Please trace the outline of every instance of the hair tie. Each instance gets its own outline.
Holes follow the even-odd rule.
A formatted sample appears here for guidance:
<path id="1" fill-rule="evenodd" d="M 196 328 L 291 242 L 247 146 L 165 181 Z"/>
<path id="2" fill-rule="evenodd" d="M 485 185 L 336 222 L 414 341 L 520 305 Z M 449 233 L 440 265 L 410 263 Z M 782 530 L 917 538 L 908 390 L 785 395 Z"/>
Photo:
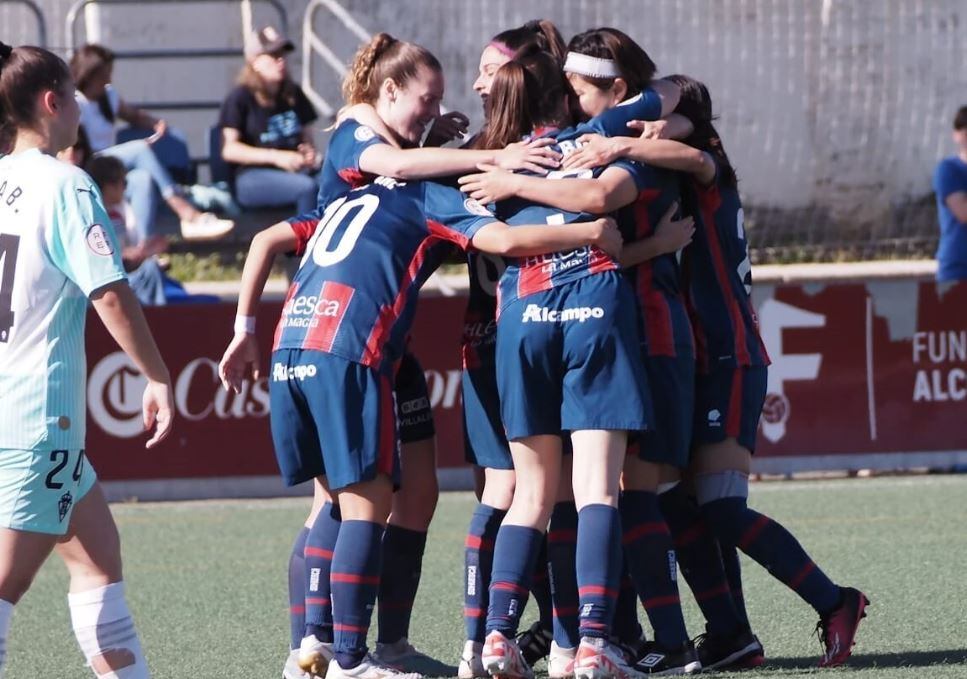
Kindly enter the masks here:
<path id="1" fill-rule="evenodd" d="M 563 71 L 567 73 L 572 73 L 584 76 L 598 78 L 616 78 L 621 75 L 614 60 L 600 58 L 580 53 L 568 51 Z"/>
<path id="2" fill-rule="evenodd" d="M 7 61 L 11 56 L 13 51 L 13 47 L 4 43 L 0 42 L 0 68 L 2 68 L 3 63 Z"/>
<path id="3" fill-rule="evenodd" d="M 494 48 L 500 52 L 500 53 L 509 58 L 514 58 L 517 52 L 505 44 L 499 41 L 494 40 L 489 43 L 489 46 Z"/>

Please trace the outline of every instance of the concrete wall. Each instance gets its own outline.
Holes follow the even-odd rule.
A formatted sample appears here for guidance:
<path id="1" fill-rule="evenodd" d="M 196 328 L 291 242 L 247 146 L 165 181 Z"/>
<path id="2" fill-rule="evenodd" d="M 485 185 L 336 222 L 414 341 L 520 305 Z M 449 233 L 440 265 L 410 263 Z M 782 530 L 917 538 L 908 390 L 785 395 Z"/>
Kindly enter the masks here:
<path id="1" fill-rule="evenodd" d="M 967 6 L 963 0 L 414 0 L 342 0 L 341 4 L 368 32 L 383 30 L 430 47 L 445 65 L 448 85 L 446 105 L 480 119 L 480 103 L 470 89 L 481 47 L 499 30 L 541 16 L 555 20 L 566 37 L 595 25 L 614 25 L 627 31 L 645 47 L 664 73 L 686 72 L 708 82 L 716 103 L 722 135 L 739 173 L 754 240 L 757 244 L 862 242 L 868 245 L 891 238 L 931 237 L 935 230 L 929 178 L 936 160 L 950 151 L 949 128 L 954 109 L 967 102 L 967 45 L 964 40 Z M 115 47 L 175 45 L 238 46 L 241 42 L 238 3 L 209 2 L 169 5 L 102 6 L 102 40 Z M 122 63 L 116 80 L 131 101 L 216 97 L 229 86 L 238 63 L 226 59 L 197 62 Z M 317 13 L 313 28 L 340 57 L 349 61 L 356 47 L 356 38 L 324 8 Z M 0 35 L 32 37 L 23 11 L 0 0 Z M 338 76 L 314 56 L 312 85 L 328 100 L 338 105 Z M 51 44 L 64 45 L 63 17 L 69 4 L 66 0 L 39 0 L 51 21 Z M 196 144 L 213 114 L 171 114 L 172 121 L 189 128 Z M 290 34 L 298 38 L 306 3 L 301 0 L 282 0 L 290 15 Z M 263 3 L 256 3 L 256 22 L 274 21 Z"/>

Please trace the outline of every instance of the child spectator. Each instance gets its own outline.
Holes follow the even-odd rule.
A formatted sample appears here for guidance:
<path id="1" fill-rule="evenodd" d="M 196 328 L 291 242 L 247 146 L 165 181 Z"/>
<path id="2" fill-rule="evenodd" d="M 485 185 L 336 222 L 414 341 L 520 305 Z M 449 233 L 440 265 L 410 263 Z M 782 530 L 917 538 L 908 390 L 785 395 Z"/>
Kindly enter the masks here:
<path id="1" fill-rule="evenodd" d="M 244 207 L 279 207 L 295 204 L 297 213 L 302 214 L 315 208 L 318 185 L 315 176 L 321 165 L 321 158 L 314 148 L 311 125 L 318 117 L 301 88 L 292 81 L 287 72 L 286 55 L 294 50 L 294 44 L 273 28 L 267 26 L 251 37 L 246 46 L 246 61 L 238 80 L 238 86 L 230 92 L 223 103 L 219 123 L 223 131 L 223 159 L 234 167 L 236 200 Z"/>
<path id="2" fill-rule="evenodd" d="M 112 86 L 114 54 L 108 49 L 99 45 L 89 44 L 82 47 L 73 55 L 70 65 L 77 89 L 76 97 L 81 110 L 80 124 L 86 133 L 95 154 L 117 157 L 127 170 L 141 170 L 141 176 L 129 178 L 128 196 L 143 236 L 153 235 L 156 209 L 155 190 L 159 191 L 162 197 L 180 219 L 181 232 L 184 239 L 199 240 L 217 239 L 226 235 L 234 228 L 234 221 L 219 219 L 213 214 L 200 212 L 181 195 L 179 188 L 152 150 L 151 143 L 165 134 L 167 124 L 124 102 Z M 116 145 L 115 121 L 119 118 L 136 126 L 151 128 L 156 133 L 147 140 L 136 140 Z"/>

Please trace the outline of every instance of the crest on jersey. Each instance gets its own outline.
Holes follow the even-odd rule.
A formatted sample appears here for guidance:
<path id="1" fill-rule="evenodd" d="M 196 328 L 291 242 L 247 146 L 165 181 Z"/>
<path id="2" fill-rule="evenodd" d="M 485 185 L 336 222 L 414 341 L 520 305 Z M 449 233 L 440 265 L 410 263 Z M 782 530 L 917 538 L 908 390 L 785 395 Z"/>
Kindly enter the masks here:
<path id="1" fill-rule="evenodd" d="M 492 217 L 494 216 L 486 207 L 476 200 L 472 198 L 467 198 L 464 202 L 464 206 L 467 211 L 473 214 L 486 217 Z"/>
<path id="2" fill-rule="evenodd" d="M 371 128 L 361 124 L 355 131 L 354 136 L 357 141 L 365 142 L 375 137 L 376 135 L 375 131 Z"/>
<path id="3" fill-rule="evenodd" d="M 73 498 L 70 492 L 66 492 L 61 497 L 58 503 L 59 519 L 62 523 L 69 512 L 73 502 Z"/>
<path id="4" fill-rule="evenodd" d="M 100 256 L 109 257 L 114 253 L 114 247 L 104 227 L 99 224 L 94 224 L 88 228 L 86 235 L 86 241 L 88 246 L 91 251 Z"/>

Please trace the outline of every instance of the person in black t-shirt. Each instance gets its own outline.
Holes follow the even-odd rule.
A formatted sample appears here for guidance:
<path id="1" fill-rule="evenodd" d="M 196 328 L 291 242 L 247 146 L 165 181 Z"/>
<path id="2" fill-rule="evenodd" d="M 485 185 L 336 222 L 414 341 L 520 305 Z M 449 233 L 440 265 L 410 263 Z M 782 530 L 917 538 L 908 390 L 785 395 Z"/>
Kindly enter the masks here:
<path id="1" fill-rule="evenodd" d="M 222 105 L 219 124 L 223 132 L 223 159 L 234 166 L 236 199 L 244 207 L 277 207 L 294 204 L 298 215 L 315 207 L 318 185 L 315 176 L 321 164 L 321 159 L 312 142 L 311 123 L 317 119 L 317 114 L 300 87 L 289 78 L 285 56 L 294 50 L 294 44 L 272 27 L 265 27 L 252 36 L 246 47 L 246 63 L 238 79 L 238 85 L 228 95 Z"/>

